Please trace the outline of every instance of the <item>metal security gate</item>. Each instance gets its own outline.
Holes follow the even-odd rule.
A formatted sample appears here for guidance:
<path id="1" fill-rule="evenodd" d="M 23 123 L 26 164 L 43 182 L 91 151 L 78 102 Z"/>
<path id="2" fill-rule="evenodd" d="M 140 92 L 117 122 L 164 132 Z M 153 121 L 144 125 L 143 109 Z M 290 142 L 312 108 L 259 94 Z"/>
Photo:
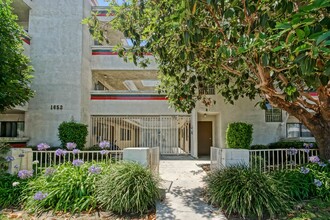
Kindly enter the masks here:
<path id="1" fill-rule="evenodd" d="M 96 145 L 101 141 L 108 141 L 118 149 L 123 149 L 129 147 L 160 147 L 160 154 L 190 154 L 190 116 L 91 116 L 91 144 Z"/>

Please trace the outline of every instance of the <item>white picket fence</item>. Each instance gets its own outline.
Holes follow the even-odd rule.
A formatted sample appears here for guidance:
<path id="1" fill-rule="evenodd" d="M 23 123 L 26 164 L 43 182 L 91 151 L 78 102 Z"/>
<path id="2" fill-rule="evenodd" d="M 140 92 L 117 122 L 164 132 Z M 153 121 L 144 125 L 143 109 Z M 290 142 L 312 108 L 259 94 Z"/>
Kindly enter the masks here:
<path id="1" fill-rule="evenodd" d="M 121 150 L 109 150 L 102 154 L 101 151 L 79 151 L 81 152 L 75 154 L 71 151 L 66 151 L 65 155 L 58 156 L 56 155 L 56 151 L 32 151 L 33 157 L 33 166 L 35 166 L 36 173 L 37 172 L 38 172 L 42 169 L 52 166 L 67 162 L 71 162 L 74 160 L 79 159 L 84 161 L 85 162 L 89 162 L 93 161 L 98 162 L 104 161 L 108 163 L 113 163 L 117 161 L 119 161 L 123 159 L 123 151 Z"/>
<path id="2" fill-rule="evenodd" d="M 318 156 L 318 149 L 307 149 L 309 150 L 303 149 L 263 149 L 261 150 L 249 150 L 249 163 L 246 165 L 253 169 L 256 169 L 262 172 L 268 172 L 274 170 L 293 169 L 309 162 L 309 157 L 314 156 Z M 211 170 L 217 169 L 225 167 L 226 162 L 224 156 L 225 154 L 221 151 L 226 151 L 226 148 L 221 148 L 211 147 Z"/>

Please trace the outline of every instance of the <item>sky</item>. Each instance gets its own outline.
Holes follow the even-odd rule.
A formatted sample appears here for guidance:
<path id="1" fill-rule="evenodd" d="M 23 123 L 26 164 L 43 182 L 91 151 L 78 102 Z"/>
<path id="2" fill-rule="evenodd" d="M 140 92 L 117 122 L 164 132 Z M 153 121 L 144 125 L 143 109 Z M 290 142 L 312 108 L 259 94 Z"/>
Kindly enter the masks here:
<path id="1" fill-rule="evenodd" d="M 108 2 L 106 2 L 103 0 L 98 0 L 98 2 L 100 6 L 104 6 L 108 5 Z"/>
<path id="2" fill-rule="evenodd" d="M 109 2 L 107 2 L 104 0 L 98 0 L 99 6 L 108 6 Z M 123 2 L 123 0 L 118 0 L 118 2 Z"/>

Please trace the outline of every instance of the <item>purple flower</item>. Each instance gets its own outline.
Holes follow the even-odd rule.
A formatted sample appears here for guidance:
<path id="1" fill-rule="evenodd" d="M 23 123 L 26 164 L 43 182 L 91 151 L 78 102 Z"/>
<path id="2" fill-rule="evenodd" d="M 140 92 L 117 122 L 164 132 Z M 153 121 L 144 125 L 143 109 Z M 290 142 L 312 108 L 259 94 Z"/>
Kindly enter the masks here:
<path id="1" fill-rule="evenodd" d="M 20 167 L 17 165 L 15 165 L 14 168 L 17 169 Z"/>
<path id="2" fill-rule="evenodd" d="M 81 153 L 80 152 L 80 150 L 78 149 L 73 149 L 72 153 L 75 154 Z"/>
<path id="3" fill-rule="evenodd" d="M 319 162 L 320 160 L 318 156 L 312 156 L 310 157 L 309 158 L 310 162 L 315 163 Z"/>
<path id="4" fill-rule="evenodd" d="M 300 172 L 304 174 L 305 174 L 309 173 L 310 169 L 309 168 L 301 167 Z"/>
<path id="5" fill-rule="evenodd" d="M 323 183 L 319 180 L 318 179 L 314 179 L 314 184 L 318 187 L 322 186 Z"/>
<path id="6" fill-rule="evenodd" d="M 5 158 L 7 162 L 10 162 L 16 159 L 12 156 L 8 156 Z"/>
<path id="7" fill-rule="evenodd" d="M 93 174 L 97 174 L 101 173 L 101 167 L 100 167 L 93 165 L 90 167 L 89 167 L 88 171 Z"/>
<path id="8" fill-rule="evenodd" d="M 323 162 L 317 162 L 320 167 L 323 167 L 328 166 Z"/>
<path id="9" fill-rule="evenodd" d="M 313 142 L 312 144 L 311 142 L 309 145 L 310 148 L 313 148 L 314 146 Z"/>
<path id="10" fill-rule="evenodd" d="M 99 143 L 99 146 L 101 149 L 110 148 L 110 143 L 107 141 L 103 141 Z"/>
<path id="11" fill-rule="evenodd" d="M 75 166 L 80 166 L 85 163 L 84 162 L 84 161 L 79 159 L 75 159 L 77 160 L 73 160 L 72 164 Z"/>
<path id="12" fill-rule="evenodd" d="M 24 157 L 25 156 L 24 153 L 22 153 L 17 156 L 21 157 Z"/>
<path id="13" fill-rule="evenodd" d="M 37 145 L 38 152 L 39 151 L 46 150 L 51 147 L 47 144 L 45 143 L 41 143 Z"/>
<path id="14" fill-rule="evenodd" d="M 110 152 L 106 150 L 102 150 L 101 152 L 100 150 L 100 154 L 104 155 L 109 153 Z"/>
<path id="15" fill-rule="evenodd" d="M 67 152 L 66 151 L 61 149 L 57 149 L 55 152 L 56 155 L 59 156 L 65 156 Z"/>
<path id="16" fill-rule="evenodd" d="M 34 195 L 34 199 L 36 200 L 40 200 L 39 201 L 44 199 L 49 195 L 47 193 L 43 193 L 40 191 L 39 191 Z"/>
<path id="17" fill-rule="evenodd" d="M 29 178 L 33 176 L 33 169 L 32 171 L 26 170 L 20 170 L 18 173 L 18 177 L 21 179 L 25 179 Z"/>
<path id="18" fill-rule="evenodd" d="M 309 148 L 305 148 L 304 150 L 307 154 L 311 151 L 310 150 Z"/>
<path id="19" fill-rule="evenodd" d="M 50 167 L 45 169 L 45 174 L 43 175 L 48 176 L 49 176 L 53 175 L 56 171 L 56 169 Z"/>
<path id="20" fill-rule="evenodd" d="M 76 143 L 72 142 L 68 142 L 66 145 L 66 146 L 68 150 L 72 150 L 76 148 Z"/>
<path id="21" fill-rule="evenodd" d="M 287 153 L 290 155 L 296 155 L 298 151 L 298 150 L 294 148 L 290 148 Z"/>

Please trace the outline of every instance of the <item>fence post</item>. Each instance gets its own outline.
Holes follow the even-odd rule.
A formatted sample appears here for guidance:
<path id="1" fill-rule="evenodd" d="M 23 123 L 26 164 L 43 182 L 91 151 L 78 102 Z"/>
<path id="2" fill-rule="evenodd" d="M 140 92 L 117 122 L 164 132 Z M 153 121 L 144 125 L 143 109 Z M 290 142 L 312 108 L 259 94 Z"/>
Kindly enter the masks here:
<path id="1" fill-rule="evenodd" d="M 126 161 L 133 161 L 138 163 L 145 167 L 147 167 L 154 173 L 158 174 L 159 170 L 159 147 L 153 147 L 151 148 L 125 148 L 123 151 L 123 160 Z"/>
<path id="2" fill-rule="evenodd" d="M 32 166 L 33 158 L 32 149 L 30 148 L 11 148 L 9 152 L 8 151 L 7 156 L 10 156 L 14 159 L 8 164 L 9 166 L 7 172 L 11 174 L 15 174 L 16 173 L 20 170 L 32 170 Z"/>

